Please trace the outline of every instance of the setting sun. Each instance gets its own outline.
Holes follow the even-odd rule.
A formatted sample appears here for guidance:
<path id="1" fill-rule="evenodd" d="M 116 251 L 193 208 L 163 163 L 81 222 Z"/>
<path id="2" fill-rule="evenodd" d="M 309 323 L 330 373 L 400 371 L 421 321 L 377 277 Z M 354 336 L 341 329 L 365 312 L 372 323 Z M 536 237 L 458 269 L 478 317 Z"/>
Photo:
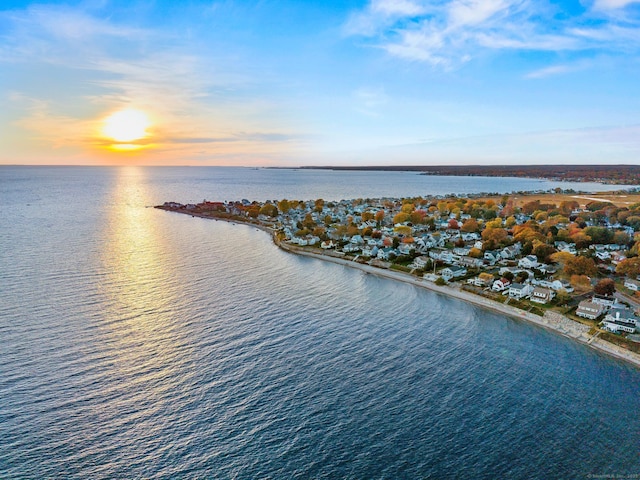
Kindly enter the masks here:
<path id="1" fill-rule="evenodd" d="M 148 136 L 147 128 L 151 125 L 148 116 L 142 111 L 131 109 L 127 109 L 113 113 L 105 119 L 102 133 L 107 137 L 117 142 L 129 142 L 139 140 Z"/>

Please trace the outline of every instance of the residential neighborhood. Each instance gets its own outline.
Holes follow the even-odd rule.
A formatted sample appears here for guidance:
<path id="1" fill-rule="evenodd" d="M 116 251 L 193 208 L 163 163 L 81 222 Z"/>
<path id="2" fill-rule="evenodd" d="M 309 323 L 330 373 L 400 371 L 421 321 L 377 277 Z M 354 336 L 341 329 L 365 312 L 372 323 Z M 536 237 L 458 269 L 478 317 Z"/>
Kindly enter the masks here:
<path id="1" fill-rule="evenodd" d="M 640 305 L 640 256 L 640 204 L 619 207 L 609 202 L 593 200 L 582 204 L 571 197 L 559 194 L 557 203 L 541 203 L 538 199 L 518 204 L 508 195 L 490 199 L 460 198 L 456 197 L 359 199 L 327 202 L 321 199 L 306 201 L 281 200 L 268 202 L 207 202 L 185 205 L 167 202 L 162 208 L 206 216 L 237 219 L 269 227 L 280 241 L 299 247 L 317 249 L 324 254 L 405 272 L 433 282 L 463 289 L 534 312 L 542 312 L 548 308 L 558 309 L 578 321 L 598 322 L 597 328 L 620 335 L 634 334 L 640 331 L 640 323 L 635 313 Z"/>

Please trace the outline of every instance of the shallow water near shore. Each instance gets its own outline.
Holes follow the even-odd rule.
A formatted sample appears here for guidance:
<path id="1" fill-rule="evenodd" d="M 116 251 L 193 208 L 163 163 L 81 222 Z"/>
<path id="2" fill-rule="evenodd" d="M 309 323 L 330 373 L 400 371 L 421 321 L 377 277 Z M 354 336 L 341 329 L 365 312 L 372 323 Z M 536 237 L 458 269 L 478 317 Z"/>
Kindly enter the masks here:
<path id="1" fill-rule="evenodd" d="M 0 478 L 534 478 L 585 478 L 592 475 L 630 475 L 640 473 L 640 371 L 553 333 L 414 287 L 279 250 L 265 233 L 254 228 L 172 214 L 144 207 L 173 199 L 181 202 L 246 198 L 344 198 L 399 195 L 405 183 L 410 195 L 455 191 L 431 177 L 402 174 L 391 188 L 375 172 L 325 173 L 315 180 L 309 172 L 235 169 L 55 169 L 0 169 L 1 220 L 0 289 Z"/>

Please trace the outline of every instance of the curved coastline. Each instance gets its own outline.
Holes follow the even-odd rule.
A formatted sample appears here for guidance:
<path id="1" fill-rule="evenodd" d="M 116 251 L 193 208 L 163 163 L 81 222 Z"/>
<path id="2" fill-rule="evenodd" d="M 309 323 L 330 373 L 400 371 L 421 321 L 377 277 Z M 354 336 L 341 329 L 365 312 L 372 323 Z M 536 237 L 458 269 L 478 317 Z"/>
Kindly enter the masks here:
<path id="1" fill-rule="evenodd" d="M 594 335 L 588 335 L 589 327 L 571 320 L 556 312 L 547 311 L 543 317 L 449 286 L 438 286 L 433 283 L 402 272 L 376 267 L 370 265 L 307 250 L 278 240 L 275 230 L 264 225 L 241 221 L 237 219 L 214 217 L 193 212 L 180 212 L 173 209 L 160 209 L 189 215 L 200 218 L 224 221 L 228 223 L 250 226 L 270 234 L 274 244 L 281 249 L 290 253 L 314 258 L 352 268 L 358 269 L 366 273 L 406 283 L 466 302 L 487 310 L 531 323 L 566 337 L 571 338 L 596 350 L 640 368 L 640 355 L 603 340 Z"/>

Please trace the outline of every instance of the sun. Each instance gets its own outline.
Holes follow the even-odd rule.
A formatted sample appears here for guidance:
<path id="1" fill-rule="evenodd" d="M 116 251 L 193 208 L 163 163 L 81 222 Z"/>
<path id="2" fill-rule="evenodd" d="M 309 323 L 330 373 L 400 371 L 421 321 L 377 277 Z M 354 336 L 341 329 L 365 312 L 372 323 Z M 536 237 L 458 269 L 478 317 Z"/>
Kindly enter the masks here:
<path id="1" fill-rule="evenodd" d="M 116 112 L 107 117 L 104 121 L 102 131 L 103 135 L 117 142 L 130 142 L 143 139 L 149 135 L 147 129 L 152 125 L 147 115 L 143 111 L 132 109 L 124 109 Z"/>

